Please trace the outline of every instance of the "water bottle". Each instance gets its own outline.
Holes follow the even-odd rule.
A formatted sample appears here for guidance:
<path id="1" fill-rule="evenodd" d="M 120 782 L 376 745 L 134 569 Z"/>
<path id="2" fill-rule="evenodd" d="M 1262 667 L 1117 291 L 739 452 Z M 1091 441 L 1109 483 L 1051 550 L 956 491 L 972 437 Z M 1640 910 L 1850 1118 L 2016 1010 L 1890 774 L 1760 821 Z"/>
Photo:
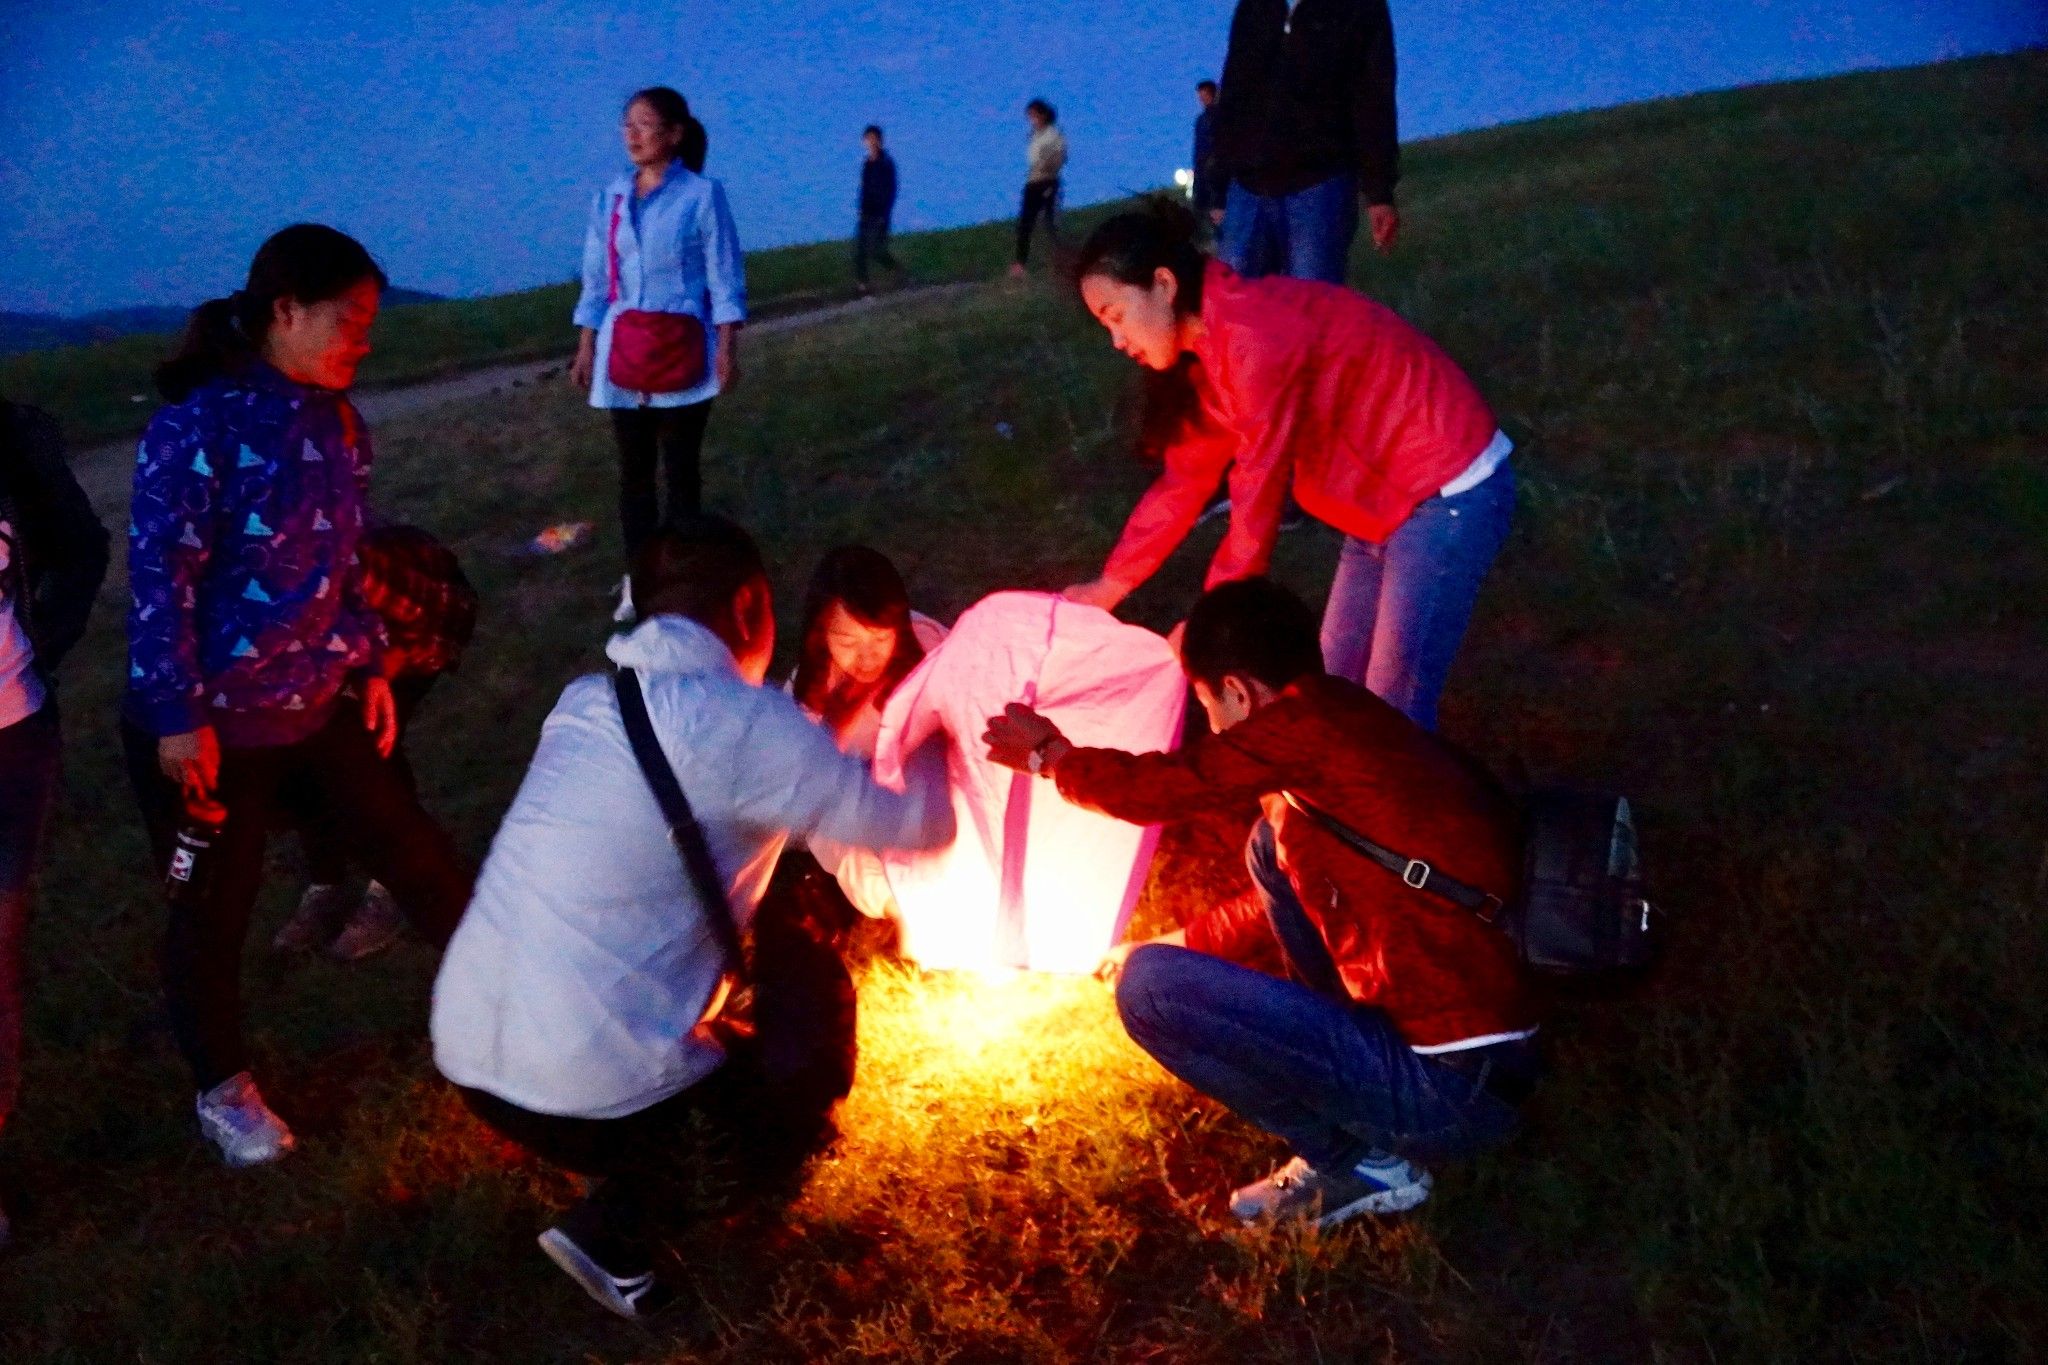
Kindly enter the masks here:
<path id="1" fill-rule="evenodd" d="M 174 909 L 197 912 L 206 899 L 218 854 L 218 847 L 227 815 L 226 806 L 208 798 L 188 797 L 185 803 L 185 817 L 177 831 L 165 878 L 166 896 Z"/>

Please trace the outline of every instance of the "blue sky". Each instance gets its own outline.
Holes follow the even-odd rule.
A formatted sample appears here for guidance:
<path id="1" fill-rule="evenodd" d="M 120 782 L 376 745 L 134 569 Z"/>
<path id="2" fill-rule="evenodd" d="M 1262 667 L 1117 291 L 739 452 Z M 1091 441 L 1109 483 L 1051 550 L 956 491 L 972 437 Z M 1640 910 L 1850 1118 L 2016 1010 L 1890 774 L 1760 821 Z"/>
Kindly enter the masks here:
<path id="1" fill-rule="evenodd" d="M 711 131 L 711 172 L 727 181 L 744 242 L 755 247 L 848 234 L 862 125 L 884 123 L 903 171 L 899 231 L 1007 215 L 1021 178 L 1024 100 L 1041 95 L 1058 106 L 1073 149 L 1068 195 L 1077 203 L 1160 182 L 1185 161 L 1194 80 L 1220 68 L 1231 0 L 793 3 L 332 0 L 280 3 L 0 0 L 0 308 L 68 313 L 133 303 L 187 303 L 234 288 L 261 238 L 291 220 L 325 220 L 361 236 L 399 283 L 457 295 L 492 293 L 572 275 L 589 191 L 619 165 L 618 106 L 634 87 L 663 82 L 683 90 Z M 2048 8 L 2038 0 L 1394 0 L 1404 138 L 1415 138 L 1552 112 L 1743 83 L 1918 62 L 2048 40 Z"/>

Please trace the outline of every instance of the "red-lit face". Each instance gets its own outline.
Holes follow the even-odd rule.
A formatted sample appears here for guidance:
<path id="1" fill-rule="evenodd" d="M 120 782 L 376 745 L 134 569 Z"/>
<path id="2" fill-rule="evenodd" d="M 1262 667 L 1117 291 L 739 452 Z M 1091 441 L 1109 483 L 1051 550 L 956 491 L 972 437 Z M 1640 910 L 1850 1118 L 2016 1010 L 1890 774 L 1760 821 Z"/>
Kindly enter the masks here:
<path id="1" fill-rule="evenodd" d="M 1171 369 L 1183 352 L 1182 323 L 1173 306 L 1179 286 L 1171 271 L 1161 266 L 1156 272 L 1150 288 L 1127 284 L 1105 274 L 1090 274 L 1081 283 L 1081 294 L 1086 307 L 1109 332 L 1115 348 L 1153 370 Z"/>
<path id="2" fill-rule="evenodd" d="M 622 135 L 626 151 L 635 165 L 643 168 L 664 166 L 674 158 L 680 139 L 680 129 L 666 123 L 655 109 L 644 100 L 635 100 L 626 110 L 622 126 Z"/>
<path id="3" fill-rule="evenodd" d="M 891 627 L 870 625 L 856 617 L 840 602 L 834 602 L 829 609 L 824 624 L 825 643 L 833 665 L 852 682 L 863 687 L 871 686 L 881 679 L 896 651 L 898 640 L 896 631 Z"/>
<path id="4" fill-rule="evenodd" d="M 264 346 L 265 359 L 295 382 L 332 390 L 346 390 L 353 382 L 360 364 L 370 351 L 369 332 L 378 312 L 381 290 L 375 278 L 364 278 L 334 299 L 308 304 L 290 298 L 278 299 Z"/>

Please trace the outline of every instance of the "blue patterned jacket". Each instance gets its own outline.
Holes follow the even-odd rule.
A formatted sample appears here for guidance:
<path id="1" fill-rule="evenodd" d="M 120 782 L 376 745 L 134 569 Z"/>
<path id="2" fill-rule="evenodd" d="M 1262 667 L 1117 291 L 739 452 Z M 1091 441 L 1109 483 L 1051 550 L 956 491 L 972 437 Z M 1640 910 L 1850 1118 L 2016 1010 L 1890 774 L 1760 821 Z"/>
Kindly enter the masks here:
<path id="1" fill-rule="evenodd" d="M 354 598 L 351 572 L 364 523 L 371 446 L 357 413 L 344 395 L 297 384 L 265 364 L 213 380 L 154 415 L 138 448 L 129 534 L 132 603 L 128 619 L 130 666 L 124 715 L 152 735 L 166 736 L 212 724 L 225 744 L 247 747 L 296 743 L 324 725 L 346 683 L 376 666 L 383 636 L 381 623 Z"/>

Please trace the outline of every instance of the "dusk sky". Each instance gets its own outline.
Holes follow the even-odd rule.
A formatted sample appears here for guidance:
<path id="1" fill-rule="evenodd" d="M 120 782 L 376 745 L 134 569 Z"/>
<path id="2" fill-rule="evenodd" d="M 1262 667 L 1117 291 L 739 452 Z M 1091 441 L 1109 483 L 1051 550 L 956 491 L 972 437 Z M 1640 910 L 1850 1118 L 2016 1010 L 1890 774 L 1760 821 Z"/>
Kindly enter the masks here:
<path id="1" fill-rule="evenodd" d="M 1076 204 L 1162 183 L 1187 160 L 1194 80 L 1219 71 L 1232 0 L 794 3 L 408 3 L 403 0 L 321 0 L 302 4 L 0 0 L 0 309 L 70 313 L 126 304 L 187 304 L 237 288 L 256 244 L 280 225 L 310 218 L 356 233 L 400 284 L 456 295 L 494 293 L 572 276 L 590 191 L 624 163 L 617 132 L 622 97 L 643 84 L 670 83 L 685 93 L 711 133 L 710 173 L 724 179 L 748 247 L 849 235 L 862 125 L 883 123 L 902 170 L 898 231 L 1009 215 L 1023 167 L 1023 102 L 1038 95 L 1057 105 L 1072 148 L 1067 197 Z M 2043 0 L 1633 0 L 1394 0 L 1403 139 L 1666 94 L 2002 50 L 2048 40 Z"/>

